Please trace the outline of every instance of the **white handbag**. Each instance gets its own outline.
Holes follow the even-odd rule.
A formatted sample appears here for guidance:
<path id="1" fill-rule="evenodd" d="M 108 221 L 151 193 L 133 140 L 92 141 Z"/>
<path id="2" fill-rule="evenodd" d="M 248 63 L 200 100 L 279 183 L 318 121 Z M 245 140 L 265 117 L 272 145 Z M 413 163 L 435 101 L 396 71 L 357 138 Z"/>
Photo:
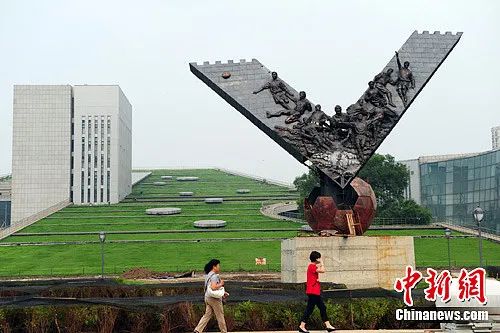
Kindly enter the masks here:
<path id="1" fill-rule="evenodd" d="M 208 296 L 214 298 L 220 299 L 224 297 L 225 291 L 224 287 L 222 287 L 216 290 L 212 290 L 212 289 L 209 283 L 210 283 L 210 281 L 211 277 L 208 277 L 208 280 L 206 285 L 207 295 Z M 213 274 L 215 274 L 214 272 Z"/>

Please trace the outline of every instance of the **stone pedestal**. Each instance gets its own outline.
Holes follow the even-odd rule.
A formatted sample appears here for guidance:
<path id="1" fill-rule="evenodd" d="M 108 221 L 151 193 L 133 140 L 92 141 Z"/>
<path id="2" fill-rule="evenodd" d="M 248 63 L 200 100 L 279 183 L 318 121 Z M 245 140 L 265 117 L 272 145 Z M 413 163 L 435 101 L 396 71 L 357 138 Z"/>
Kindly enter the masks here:
<path id="1" fill-rule="evenodd" d="M 406 265 L 415 266 L 413 237 L 407 236 L 380 236 L 376 237 L 360 236 L 353 237 L 300 237 L 284 240 L 281 244 L 281 280 L 285 283 L 300 283 L 306 281 L 306 270 L 309 263 L 309 256 L 312 250 L 320 252 L 326 269 L 325 273 L 320 275 L 320 281 L 345 284 L 349 288 L 353 289 L 366 288 L 375 288 L 379 287 L 392 290 L 395 279 L 404 276 Z"/>

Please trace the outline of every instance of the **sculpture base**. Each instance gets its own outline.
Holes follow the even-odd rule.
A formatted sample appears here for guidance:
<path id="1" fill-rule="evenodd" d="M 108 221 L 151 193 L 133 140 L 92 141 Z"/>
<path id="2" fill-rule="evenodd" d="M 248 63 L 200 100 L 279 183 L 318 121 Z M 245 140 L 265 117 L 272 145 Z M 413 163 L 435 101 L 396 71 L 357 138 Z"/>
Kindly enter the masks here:
<path id="1" fill-rule="evenodd" d="M 396 278 L 404 277 L 406 265 L 415 266 L 413 236 L 386 236 L 370 237 L 366 236 L 348 237 L 332 237 L 298 237 L 281 241 L 281 282 L 286 283 L 305 283 L 307 266 L 310 262 L 309 257 L 312 250 L 320 252 L 327 271 L 320 275 L 320 281 L 345 284 L 349 289 L 370 288 L 382 288 L 392 290 Z"/>

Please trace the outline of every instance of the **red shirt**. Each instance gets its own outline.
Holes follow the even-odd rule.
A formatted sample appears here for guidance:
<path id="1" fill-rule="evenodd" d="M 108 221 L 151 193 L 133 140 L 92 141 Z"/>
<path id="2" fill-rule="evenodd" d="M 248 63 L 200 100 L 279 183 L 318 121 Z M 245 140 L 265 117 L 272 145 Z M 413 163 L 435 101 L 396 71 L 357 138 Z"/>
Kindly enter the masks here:
<path id="1" fill-rule="evenodd" d="M 307 270 L 306 292 L 306 294 L 313 295 L 320 295 L 321 289 L 319 279 L 319 274 L 317 271 L 317 267 L 315 263 L 310 263 Z"/>

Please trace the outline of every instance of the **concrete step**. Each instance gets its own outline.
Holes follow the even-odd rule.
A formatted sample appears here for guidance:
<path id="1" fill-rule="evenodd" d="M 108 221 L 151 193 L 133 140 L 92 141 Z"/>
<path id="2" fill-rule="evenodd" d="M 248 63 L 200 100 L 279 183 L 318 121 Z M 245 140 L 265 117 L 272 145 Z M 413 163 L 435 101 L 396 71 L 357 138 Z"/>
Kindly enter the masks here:
<path id="1" fill-rule="evenodd" d="M 355 333 L 359 332 L 368 333 L 435 333 L 442 332 L 441 330 L 431 329 L 418 329 L 414 330 L 412 329 L 408 330 L 402 329 L 404 330 L 337 330 L 334 332 L 341 333 Z M 299 331 L 297 330 L 293 331 L 259 331 L 259 333 L 269 333 L 273 332 L 286 333 L 296 333 Z M 327 331 L 325 330 L 311 330 L 308 332 L 313 333 L 324 333 Z M 250 332 L 232 332 L 235 333 L 252 333 Z"/>

